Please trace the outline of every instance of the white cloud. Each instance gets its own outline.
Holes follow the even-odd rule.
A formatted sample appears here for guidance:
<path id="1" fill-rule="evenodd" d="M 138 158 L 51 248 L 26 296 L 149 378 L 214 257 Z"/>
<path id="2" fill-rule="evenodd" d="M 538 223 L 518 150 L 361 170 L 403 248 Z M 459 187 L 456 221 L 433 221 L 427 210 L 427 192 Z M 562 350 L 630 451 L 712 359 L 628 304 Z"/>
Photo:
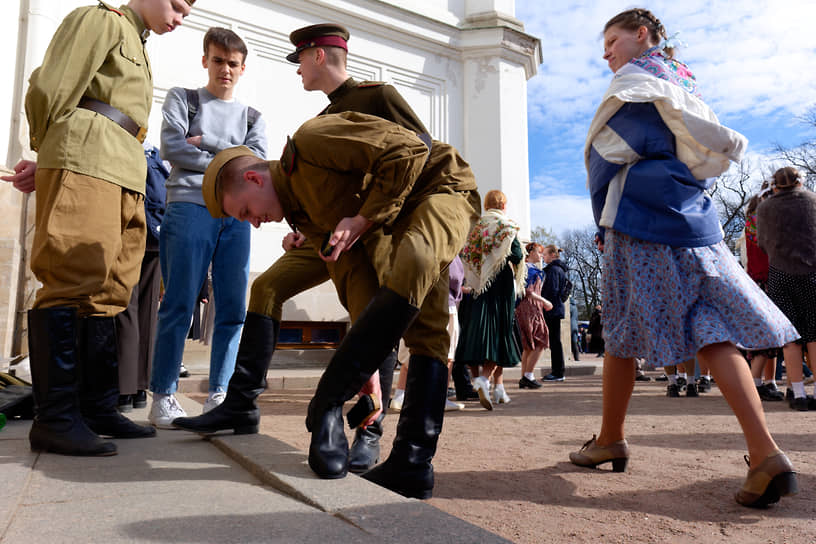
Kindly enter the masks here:
<path id="1" fill-rule="evenodd" d="M 589 197 L 561 194 L 536 196 L 530 200 L 531 222 L 532 228 L 544 227 L 557 235 L 561 235 L 565 230 L 581 228 L 594 224 L 593 216 Z"/>

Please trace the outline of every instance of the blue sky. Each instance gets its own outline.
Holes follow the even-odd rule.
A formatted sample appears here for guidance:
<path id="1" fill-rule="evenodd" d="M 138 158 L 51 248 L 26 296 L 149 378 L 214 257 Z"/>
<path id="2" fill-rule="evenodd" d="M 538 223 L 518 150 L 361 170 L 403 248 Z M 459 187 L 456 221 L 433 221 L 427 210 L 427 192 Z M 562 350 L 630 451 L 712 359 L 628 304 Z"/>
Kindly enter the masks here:
<path id="1" fill-rule="evenodd" d="M 814 134 L 796 119 L 816 103 L 816 43 L 812 27 L 816 18 L 816 1 L 810 0 L 685 0 L 681 1 L 654 0 L 640 5 L 623 1 L 515 0 L 516 17 L 524 23 L 526 32 L 541 39 L 543 61 L 536 76 L 528 82 L 528 110 L 530 165 L 531 227 L 543 226 L 560 235 L 564 230 L 592 224 L 583 161 L 584 138 L 595 109 L 612 76 L 603 58 L 601 31 L 606 21 L 620 11 L 633 7 L 647 7 L 660 18 L 670 35 L 679 31 L 679 39 L 688 44 L 675 55 L 695 72 L 704 99 L 724 124 L 744 134 L 749 140 L 748 160 L 755 164 L 772 159 L 774 143 L 793 147 Z"/>

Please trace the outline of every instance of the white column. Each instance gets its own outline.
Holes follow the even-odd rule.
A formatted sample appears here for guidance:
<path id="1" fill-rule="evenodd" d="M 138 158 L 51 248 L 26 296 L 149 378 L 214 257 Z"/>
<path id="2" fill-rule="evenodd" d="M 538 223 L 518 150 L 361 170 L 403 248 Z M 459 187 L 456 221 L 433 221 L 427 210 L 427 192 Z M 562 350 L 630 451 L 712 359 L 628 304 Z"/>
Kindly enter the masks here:
<path id="1" fill-rule="evenodd" d="M 523 32 L 523 25 L 513 17 L 513 0 L 468 0 L 467 5 L 469 15 L 462 33 L 462 48 L 465 61 L 464 70 L 464 154 L 474 170 L 482 194 L 492 189 L 499 189 L 508 195 L 508 214 L 520 223 L 524 238 L 530 234 L 529 183 L 526 81 L 535 75 L 541 60 L 540 40 Z"/>

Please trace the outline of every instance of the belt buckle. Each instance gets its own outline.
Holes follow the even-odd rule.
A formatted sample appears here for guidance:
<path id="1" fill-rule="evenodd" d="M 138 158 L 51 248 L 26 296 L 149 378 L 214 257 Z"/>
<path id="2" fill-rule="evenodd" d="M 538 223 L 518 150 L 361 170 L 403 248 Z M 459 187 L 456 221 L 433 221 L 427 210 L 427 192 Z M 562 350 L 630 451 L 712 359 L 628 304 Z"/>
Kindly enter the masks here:
<path id="1" fill-rule="evenodd" d="M 139 127 L 139 129 L 136 135 L 135 136 L 139 143 L 143 143 L 146 137 L 147 131 L 147 129 L 143 127 Z"/>

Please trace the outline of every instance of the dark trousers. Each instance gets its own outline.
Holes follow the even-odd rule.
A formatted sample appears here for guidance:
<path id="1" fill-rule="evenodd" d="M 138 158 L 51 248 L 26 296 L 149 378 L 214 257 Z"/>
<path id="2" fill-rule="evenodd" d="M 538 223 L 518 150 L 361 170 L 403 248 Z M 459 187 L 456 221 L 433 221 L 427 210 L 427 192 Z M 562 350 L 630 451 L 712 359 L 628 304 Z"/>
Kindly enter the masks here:
<path id="1" fill-rule="evenodd" d="M 147 250 L 141 265 L 140 281 L 134 286 L 128 307 L 116 316 L 118 343 L 119 373 L 119 387 L 121 395 L 134 394 L 139 390 L 147 390 L 151 371 L 161 282 L 158 251 Z"/>
<path id="2" fill-rule="evenodd" d="M 561 335 L 561 318 L 550 318 L 545 316 L 545 320 L 549 333 L 549 339 L 551 354 L 551 373 L 555 376 L 560 377 L 564 377 L 565 367 L 564 356 Z"/>

